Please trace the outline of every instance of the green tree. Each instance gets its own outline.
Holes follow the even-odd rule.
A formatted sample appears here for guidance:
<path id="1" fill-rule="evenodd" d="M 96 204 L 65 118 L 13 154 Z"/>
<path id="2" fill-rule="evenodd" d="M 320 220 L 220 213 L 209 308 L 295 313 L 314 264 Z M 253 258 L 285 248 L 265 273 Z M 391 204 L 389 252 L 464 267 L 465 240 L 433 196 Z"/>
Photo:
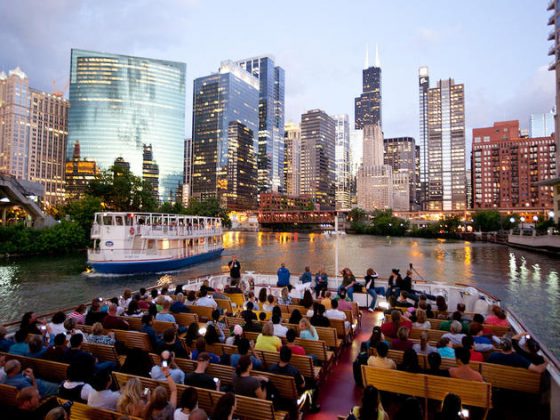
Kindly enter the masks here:
<path id="1" fill-rule="evenodd" d="M 80 226 L 86 239 L 89 239 L 89 236 L 95 213 L 103 210 L 102 202 L 100 198 L 86 195 L 84 198 L 67 203 L 62 210 L 63 214 Z"/>
<path id="2" fill-rule="evenodd" d="M 222 225 L 225 227 L 231 227 L 231 221 L 228 214 L 226 209 L 221 206 L 219 202 L 216 198 L 210 198 L 202 201 L 194 199 L 190 200 L 188 207 L 184 209 L 184 214 L 201 216 L 208 217 L 220 217 L 222 220 Z"/>
<path id="3" fill-rule="evenodd" d="M 501 220 L 502 220 L 499 212 L 494 210 L 482 210 L 475 213 L 473 217 L 474 222 L 473 223 L 475 230 L 479 230 L 484 232 L 495 231 L 499 231 L 502 227 Z"/>

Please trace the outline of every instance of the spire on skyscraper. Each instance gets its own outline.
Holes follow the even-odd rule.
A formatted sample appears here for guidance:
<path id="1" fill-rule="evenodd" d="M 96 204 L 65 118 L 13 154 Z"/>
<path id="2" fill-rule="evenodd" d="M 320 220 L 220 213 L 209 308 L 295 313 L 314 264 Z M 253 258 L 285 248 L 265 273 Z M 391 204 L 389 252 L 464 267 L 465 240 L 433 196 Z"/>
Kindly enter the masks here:
<path id="1" fill-rule="evenodd" d="M 366 50 L 365 54 L 364 69 L 370 68 L 369 67 L 369 48 L 367 43 L 366 45 Z"/>
<path id="2" fill-rule="evenodd" d="M 380 59 L 378 45 L 376 42 L 376 46 L 375 63 L 375 67 L 381 68 Z"/>

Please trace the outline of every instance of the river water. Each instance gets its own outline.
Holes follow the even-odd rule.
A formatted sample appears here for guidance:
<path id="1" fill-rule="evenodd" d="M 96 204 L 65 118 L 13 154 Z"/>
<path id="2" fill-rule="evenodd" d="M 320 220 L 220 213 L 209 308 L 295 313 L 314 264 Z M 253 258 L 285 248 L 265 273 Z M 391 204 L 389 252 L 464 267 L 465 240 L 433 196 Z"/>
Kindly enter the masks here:
<path id="1" fill-rule="evenodd" d="M 338 237 L 339 268 L 348 266 L 358 275 L 363 275 L 368 267 L 374 267 L 382 277 L 387 277 L 394 266 L 404 271 L 411 261 L 421 277 L 427 280 L 458 282 L 476 285 L 501 298 L 506 307 L 510 306 L 556 355 L 560 355 L 560 288 L 560 258 L 514 249 L 499 244 L 412 238 L 392 238 L 352 235 Z M 126 286 L 135 290 L 143 286 L 153 285 L 160 276 L 154 275 L 115 277 L 89 277 L 81 274 L 85 268 L 86 255 L 81 254 L 57 257 L 39 257 L 0 261 L 0 321 L 5 322 L 17 319 L 26 311 L 32 310 L 41 313 L 87 301 L 97 296 L 108 297 L 119 295 Z M 242 266 L 242 271 L 275 272 L 281 262 L 285 262 L 292 273 L 301 273 L 307 264 L 314 272 L 323 265 L 329 274 L 335 272 L 335 238 L 314 234 L 288 233 L 253 233 L 229 232 L 224 235 L 224 253 L 222 258 L 172 274 L 175 284 L 189 278 L 225 270 L 231 255 L 237 254 Z"/>

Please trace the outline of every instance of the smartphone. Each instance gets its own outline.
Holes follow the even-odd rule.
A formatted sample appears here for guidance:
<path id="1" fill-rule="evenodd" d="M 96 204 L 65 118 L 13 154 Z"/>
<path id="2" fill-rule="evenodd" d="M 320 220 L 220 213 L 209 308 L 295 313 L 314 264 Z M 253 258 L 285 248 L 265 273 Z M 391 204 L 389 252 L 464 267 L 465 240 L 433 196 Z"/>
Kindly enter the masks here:
<path id="1" fill-rule="evenodd" d="M 532 337 L 528 334 L 526 336 L 525 334 L 525 339 L 528 340 Z"/>
<path id="2" fill-rule="evenodd" d="M 469 418 L 469 410 L 467 409 L 463 409 L 459 412 L 459 416 L 460 414 L 464 419 Z"/>
<path id="3" fill-rule="evenodd" d="M 168 363 L 165 359 L 163 362 L 162 360 L 162 367 L 166 368 L 168 367 Z"/>
<path id="4" fill-rule="evenodd" d="M 99 302 L 102 302 L 103 300 L 102 296 L 101 298 L 100 296 L 98 299 Z"/>
<path id="5" fill-rule="evenodd" d="M 47 327 L 43 325 L 39 328 L 43 331 L 44 331 L 48 328 Z"/>
<path id="6" fill-rule="evenodd" d="M 216 384 L 219 382 L 219 378 L 215 377 L 213 379 Z"/>
<path id="7" fill-rule="evenodd" d="M 147 396 L 149 392 L 149 388 L 145 387 L 147 388 L 144 388 L 144 396 Z"/>

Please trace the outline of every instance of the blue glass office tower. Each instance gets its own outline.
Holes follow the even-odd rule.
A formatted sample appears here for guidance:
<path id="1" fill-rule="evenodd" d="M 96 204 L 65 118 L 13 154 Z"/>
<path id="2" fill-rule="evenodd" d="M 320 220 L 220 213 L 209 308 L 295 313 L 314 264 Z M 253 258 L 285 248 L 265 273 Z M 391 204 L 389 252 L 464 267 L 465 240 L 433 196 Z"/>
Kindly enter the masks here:
<path id="1" fill-rule="evenodd" d="M 176 188 L 183 183 L 183 159 L 185 116 L 185 88 L 186 64 L 168 61 L 73 49 L 71 55 L 69 129 L 67 156 L 71 158 L 74 145 L 79 140 L 82 157 L 95 161 L 103 170 L 111 167 L 118 156 L 122 157 L 130 164 L 131 172 L 140 177 L 143 173 L 143 157 L 144 145 L 152 145 L 153 159 L 159 166 L 159 198 L 164 201 L 176 201 Z"/>
<path id="2" fill-rule="evenodd" d="M 259 192 L 284 192 L 284 185 L 283 169 L 284 165 L 284 126 L 285 104 L 285 80 L 284 69 L 275 65 L 273 57 L 268 56 L 260 56 L 237 61 L 236 63 L 259 80 L 259 119 L 258 142 L 258 152 L 257 159 Z"/>
<path id="3" fill-rule="evenodd" d="M 224 206 L 230 209 L 244 210 L 256 207 L 257 180 L 256 159 L 258 143 L 259 115 L 259 80 L 232 62 L 222 62 L 218 73 L 195 79 L 193 96 L 192 161 L 192 197 L 196 199 L 218 198 Z M 244 187 L 248 185 L 255 186 L 254 190 Z M 239 162 L 230 162 L 230 158 Z"/>

